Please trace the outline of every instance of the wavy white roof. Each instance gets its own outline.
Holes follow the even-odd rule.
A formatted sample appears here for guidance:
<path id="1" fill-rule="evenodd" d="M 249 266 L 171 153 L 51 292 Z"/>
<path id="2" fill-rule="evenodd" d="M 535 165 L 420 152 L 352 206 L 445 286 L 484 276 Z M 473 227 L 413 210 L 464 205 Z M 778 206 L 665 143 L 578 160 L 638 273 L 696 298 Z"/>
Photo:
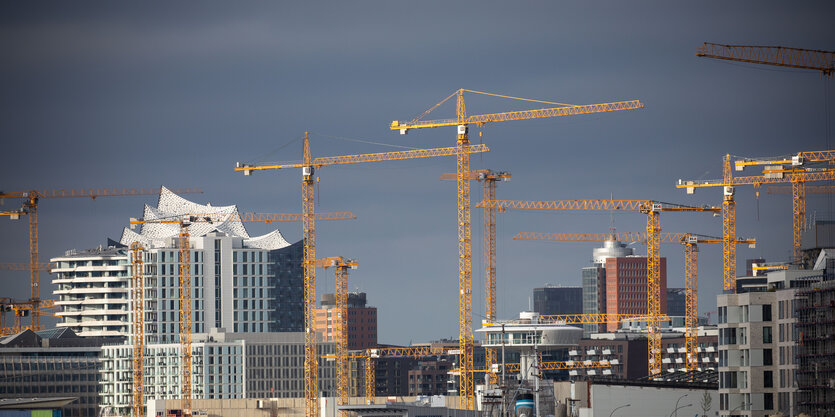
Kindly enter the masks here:
<path id="1" fill-rule="evenodd" d="M 170 219 L 177 219 L 185 215 L 196 215 L 212 221 L 193 222 L 187 227 L 191 237 L 199 237 L 214 232 L 221 232 L 230 236 L 244 238 L 244 246 L 254 248 L 269 250 L 279 249 L 290 245 L 278 230 L 256 237 L 251 237 L 240 220 L 236 205 L 215 207 L 210 204 L 204 205 L 198 204 L 185 199 L 162 186 L 158 204 L 156 208 L 145 205 L 143 216 L 143 220 Z M 147 223 L 142 225 L 140 233 L 124 228 L 120 242 L 125 245 L 129 245 L 134 242 L 138 242 L 147 247 L 165 247 L 169 238 L 179 236 L 180 228 L 179 224 L 157 223 Z"/>

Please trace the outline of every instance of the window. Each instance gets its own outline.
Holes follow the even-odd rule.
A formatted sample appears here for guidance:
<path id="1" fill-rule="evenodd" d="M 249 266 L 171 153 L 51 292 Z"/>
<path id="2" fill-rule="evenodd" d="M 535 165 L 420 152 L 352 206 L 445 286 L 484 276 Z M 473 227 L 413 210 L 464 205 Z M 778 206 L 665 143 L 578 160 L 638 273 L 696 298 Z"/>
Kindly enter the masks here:
<path id="1" fill-rule="evenodd" d="M 764 410 L 771 410 L 774 408 L 773 405 L 774 401 L 773 400 L 773 393 L 764 393 L 764 407 L 763 405 Z"/>
<path id="2" fill-rule="evenodd" d="M 773 371 L 763 371 L 763 387 L 766 388 L 772 388 L 773 386 Z M 770 409 L 770 406 L 766 408 Z"/>
<path id="3" fill-rule="evenodd" d="M 767 304 L 762 306 L 763 316 L 763 321 L 770 321 L 772 320 L 771 307 L 773 307 L 769 304 Z"/>
<path id="4" fill-rule="evenodd" d="M 765 366 L 769 366 L 773 365 L 773 358 L 772 360 L 773 353 L 772 349 L 763 349 L 763 365 Z"/>
<path id="5" fill-rule="evenodd" d="M 768 344 L 772 343 L 772 327 L 768 326 L 764 326 L 763 329 L 763 343 Z"/>

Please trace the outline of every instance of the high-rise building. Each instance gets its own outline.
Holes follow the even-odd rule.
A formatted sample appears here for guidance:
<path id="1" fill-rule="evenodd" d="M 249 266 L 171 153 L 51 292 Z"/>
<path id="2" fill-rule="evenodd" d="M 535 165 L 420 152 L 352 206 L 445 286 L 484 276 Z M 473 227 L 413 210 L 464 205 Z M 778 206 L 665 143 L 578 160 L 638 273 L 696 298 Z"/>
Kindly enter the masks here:
<path id="1" fill-rule="evenodd" d="M 605 242 L 603 248 L 595 248 L 593 251 L 593 266 L 582 269 L 582 298 L 583 302 L 582 311 L 583 314 L 603 314 L 607 313 L 606 302 L 606 268 L 605 270 L 606 259 L 611 258 L 624 257 L 633 255 L 634 250 L 622 242 L 617 241 L 613 239 Z M 584 324 L 584 337 L 589 337 L 591 334 L 606 331 L 606 326 L 603 322 L 599 324 Z"/>
<path id="2" fill-rule="evenodd" d="M 347 326 L 346 330 L 347 340 L 347 349 L 352 350 L 365 349 L 377 346 L 377 308 L 367 306 L 366 293 L 362 292 L 348 293 L 347 312 Z M 316 309 L 317 330 L 321 335 L 323 341 L 335 341 L 335 328 L 334 323 L 337 319 L 336 300 L 334 294 L 323 294 L 320 308 Z"/>
<path id="3" fill-rule="evenodd" d="M 798 289 L 806 288 L 822 279 L 822 271 L 808 270 L 783 270 L 768 273 L 766 286 L 756 285 L 740 285 L 736 287 L 749 292 L 717 295 L 719 321 L 719 371 L 720 415 L 728 415 L 730 411 L 736 410 L 734 415 L 761 417 L 781 413 L 786 416 L 797 416 L 797 389 L 796 374 L 798 369 L 795 357 L 798 337 L 795 327 L 797 320 L 792 311 L 798 300 Z"/>
<path id="4" fill-rule="evenodd" d="M 626 257 L 606 258 L 606 314 L 648 314 L 647 291 L 648 286 L 647 267 L 647 257 Z M 661 290 L 661 313 L 667 311 L 666 258 L 661 257 L 660 262 L 660 274 L 659 283 Z M 619 323 L 607 323 L 608 332 L 617 330 Z"/>
<path id="5" fill-rule="evenodd" d="M 581 314 L 583 310 L 582 297 L 583 287 L 577 287 L 547 286 L 543 288 L 534 288 L 533 293 L 533 310 L 541 315 L 552 315 Z"/>
<path id="6" fill-rule="evenodd" d="M 51 272 L 57 276 L 51 281 L 57 286 L 54 292 L 56 306 L 62 309 L 55 314 L 62 320 L 56 326 L 70 328 L 77 336 L 90 337 L 125 337 L 130 335 L 130 284 L 129 261 L 126 248 L 110 247 L 80 251 L 72 250 L 66 252 L 65 256 L 50 259 L 57 265 Z"/>
<path id="7" fill-rule="evenodd" d="M 258 237 L 249 236 L 241 221 L 235 206 L 217 206 L 196 204 L 180 197 L 163 187 L 156 208 L 145 206 L 144 220 L 178 219 L 188 214 L 198 214 L 218 220 L 214 222 L 193 222 L 188 226 L 192 293 L 192 333 L 206 333 L 212 328 L 227 328 L 235 332 L 297 332 L 303 329 L 303 294 L 302 243 L 289 244 L 277 230 Z M 166 343 L 179 341 L 179 263 L 177 243 L 180 228 L 179 224 L 146 223 L 138 233 L 125 227 L 118 246 L 84 251 L 70 251 L 64 256 L 51 259 L 56 264 L 56 303 L 62 310 L 56 314 L 63 319 L 59 326 L 69 327 L 82 336 L 126 336 L 130 334 L 131 319 L 131 258 L 126 247 L 137 241 L 144 247 L 144 312 L 146 343 Z"/>

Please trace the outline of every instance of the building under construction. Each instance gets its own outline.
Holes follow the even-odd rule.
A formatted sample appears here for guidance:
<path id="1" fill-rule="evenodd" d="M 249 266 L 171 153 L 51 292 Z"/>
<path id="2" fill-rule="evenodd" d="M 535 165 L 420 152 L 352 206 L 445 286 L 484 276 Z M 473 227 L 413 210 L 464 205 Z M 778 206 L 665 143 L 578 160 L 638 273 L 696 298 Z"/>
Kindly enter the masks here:
<path id="1" fill-rule="evenodd" d="M 835 416 L 835 281 L 829 280 L 798 291 L 798 299 L 795 311 L 797 318 L 797 327 L 799 334 L 797 357 L 798 364 L 797 377 L 798 393 L 797 406 L 800 411 L 816 416 Z"/>

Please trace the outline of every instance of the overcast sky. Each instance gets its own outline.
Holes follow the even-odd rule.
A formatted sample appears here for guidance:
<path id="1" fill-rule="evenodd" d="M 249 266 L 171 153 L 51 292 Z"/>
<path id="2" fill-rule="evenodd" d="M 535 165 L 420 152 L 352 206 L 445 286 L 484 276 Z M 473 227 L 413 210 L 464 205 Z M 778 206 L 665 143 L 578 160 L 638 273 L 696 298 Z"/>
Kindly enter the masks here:
<path id="1" fill-rule="evenodd" d="M 536 200 L 604 198 L 648 199 L 689 204 L 720 204 L 722 191 L 710 188 L 691 196 L 674 187 L 676 179 L 720 179 L 722 155 L 771 156 L 830 148 L 833 112 L 825 110 L 834 93 L 817 72 L 711 60 L 694 56 L 702 42 L 784 46 L 835 51 L 833 2 L 665 2 L 657 1 L 565 2 L 205 2 L 5 2 L 0 5 L 0 156 L 0 190 L 120 187 L 198 187 L 205 193 L 186 197 L 200 203 L 237 204 L 241 211 L 301 212 L 300 171 L 266 171 L 247 178 L 232 170 L 236 162 L 299 161 L 303 131 L 310 131 L 314 157 L 455 145 L 455 128 L 423 129 L 402 136 L 388 129 L 391 120 L 409 120 L 460 88 L 573 104 L 586 104 L 638 99 L 647 106 L 641 110 L 491 124 L 471 131 L 472 142 L 488 144 L 492 152 L 472 157 L 472 168 L 511 171 L 513 179 L 498 186 L 497 198 Z M 318 211 L 353 211 L 359 219 L 317 224 L 317 255 L 357 258 L 360 267 L 349 276 L 349 288 L 367 292 L 370 304 L 379 308 L 379 342 L 403 344 L 458 336 L 456 201 L 454 182 L 439 182 L 439 175 L 456 170 L 453 157 L 321 168 L 317 205 Z M 512 318 L 528 307 L 533 288 L 547 285 L 580 286 L 580 268 L 590 265 L 593 243 L 549 243 L 510 240 L 517 232 L 605 232 L 611 223 L 609 213 L 505 212 L 498 219 L 498 310 L 500 318 Z M 156 204 L 156 196 L 43 200 L 39 209 L 41 261 L 118 238 L 129 217 L 141 217 L 143 204 Z M 738 189 L 738 234 L 760 240 L 757 249 L 739 248 L 738 263 L 755 256 L 782 262 L 791 254 L 791 197 L 759 193 L 751 187 Z M 702 244 L 699 268 L 700 312 L 716 310 L 715 295 L 721 291 L 721 248 Z M 0 219 L 0 262 L 28 262 L 27 222 Z M 704 214 L 662 214 L 663 231 L 721 235 L 721 220 Z M 473 208 L 473 274 L 475 322 L 483 311 L 482 214 Z M 468 95 L 469 114 L 532 108 L 530 103 Z M 28 298 L 28 273 L 0 271 L 5 296 Z M 683 287 L 682 247 L 666 244 L 669 287 Z M 618 231 L 644 231 L 645 216 L 623 212 L 613 217 Z M 807 214 L 831 219 L 832 198 L 809 195 Z M 280 224 L 281 231 L 289 241 L 301 240 L 301 224 Z M 319 271 L 319 293 L 334 291 L 332 271 Z M 251 234 L 267 233 L 277 225 L 248 224 Z M 454 117 L 454 107 L 443 105 L 432 118 Z M 51 297 L 51 277 L 43 274 L 42 298 Z M 473 206 L 481 197 L 480 184 L 473 184 Z M 18 202 L 6 201 L 4 209 L 18 208 Z"/>

